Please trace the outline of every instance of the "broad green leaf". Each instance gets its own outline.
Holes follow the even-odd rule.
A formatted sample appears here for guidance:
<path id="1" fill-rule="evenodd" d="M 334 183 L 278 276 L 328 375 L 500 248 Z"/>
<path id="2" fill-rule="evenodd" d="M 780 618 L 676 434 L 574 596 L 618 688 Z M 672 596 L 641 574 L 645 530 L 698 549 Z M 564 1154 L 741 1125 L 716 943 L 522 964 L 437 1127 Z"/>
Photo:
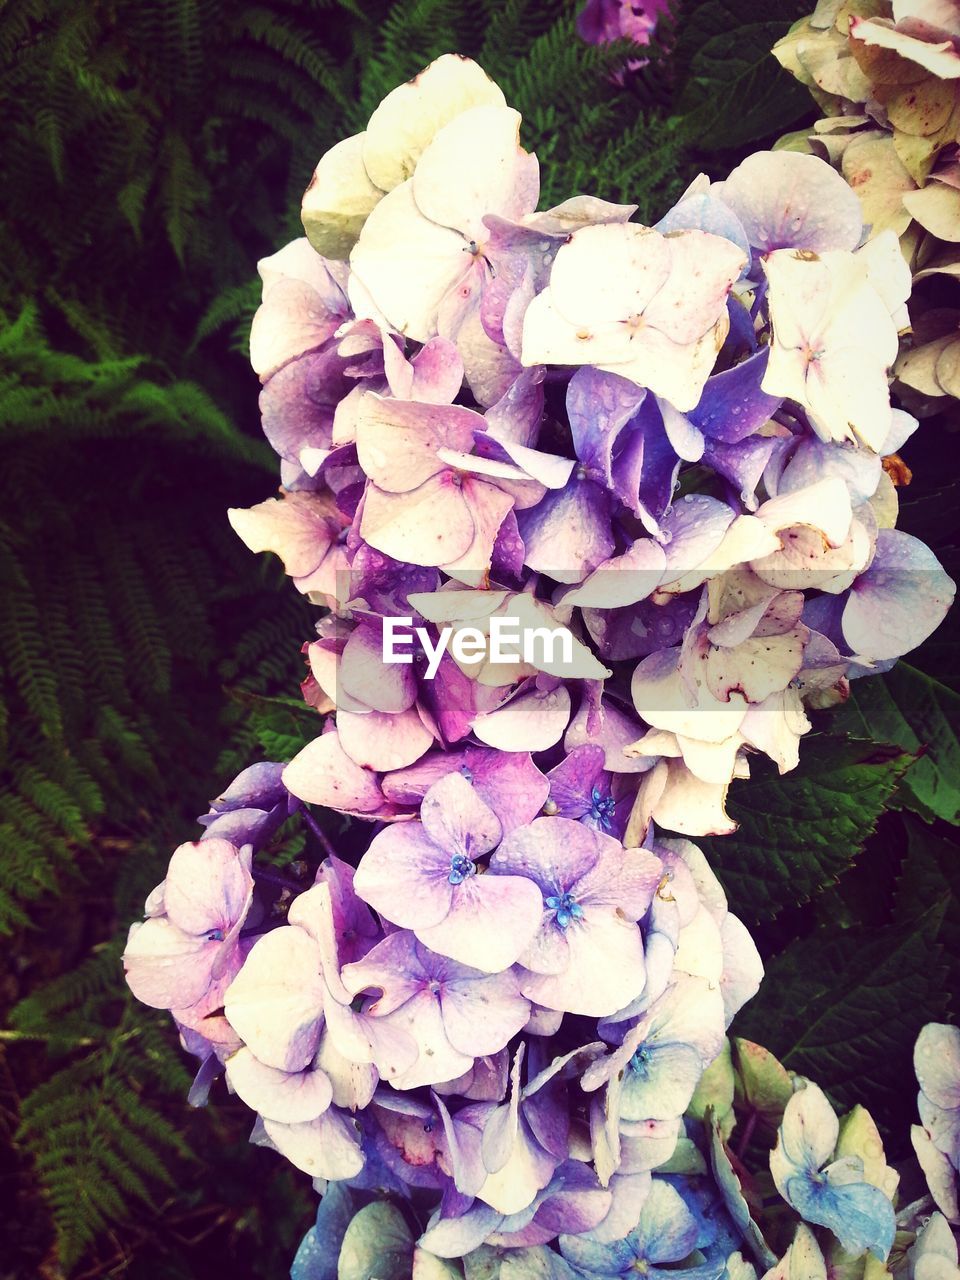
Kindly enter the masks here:
<path id="1" fill-rule="evenodd" d="M 855 739 L 816 736 L 805 741 L 799 769 L 781 776 L 767 762 L 754 764 L 755 777 L 732 785 L 727 811 L 741 825 L 734 835 L 700 842 L 726 890 L 733 910 L 748 921 L 769 920 L 785 907 L 805 902 L 844 872 L 859 854 L 911 758 L 898 748 Z"/>
<path id="2" fill-rule="evenodd" d="M 905 814 L 902 819 L 906 831 L 907 847 L 900 874 L 897 881 L 894 908 L 897 918 L 906 919 L 919 915 L 932 903 L 945 903 L 945 913 L 939 936 L 951 965 L 954 979 L 960 980 L 960 921 L 960 846 Z M 950 982 L 951 989 L 957 982 Z"/>
<path id="3" fill-rule="evenodd" d="M 813 1078 L 842 1105 L 852 1105 L 866 1097 L 881 1128 L 892 1125 L 901 1135 L 912 1114 L 912 1044 L 924 1023 L 942 1016 L 946 1001 L 945 972 L 937 939 L 946 906 L 941 901 L 911 921 L 881 929 L 821 929 L 792 943 L 769 963 L 761 990 L 736 1019 L 736 1031 L 752 1038 L 762 1038 L 789 1069 Z"/>
<path id="4" fill-rule="evenodd" d="M 686 82 L 675 111 L 684 118 L 683 125 L 695 138 L 696 146 L 711 150 L 729 149 L 781 131 L 812 110 L 808 91 L 779 67 L 769 51 L 796 18 L 803 16 L 810 6 L 799 0 L 776 0 L 759 8 L 753 0 L 709 0 L 693 12 L 680 31 L 684 46 L 691 51 Z"/>
<path id="5" fill-rule="evenodd" d="M 834 724 L 851 733 L 894 744 L 916 756 L 900 784 L 897 801 L 928 819 L 938 817 L 955 824 L 960 822 L 960 695 L 925 673 L 902 661 L 883 676 L 854 681 L 850 701 L 835 717 Z"/>
<path id="6" fill-rule="evenodd" d="M 338 1265 L 337 1280 L 410 1280 L 413 1255 L 413 1238 L 403 1216 L 395 1206 L 385 1201 L 377 1201 L 368 1205 L 353 1218 L 344 1236 Z"/>

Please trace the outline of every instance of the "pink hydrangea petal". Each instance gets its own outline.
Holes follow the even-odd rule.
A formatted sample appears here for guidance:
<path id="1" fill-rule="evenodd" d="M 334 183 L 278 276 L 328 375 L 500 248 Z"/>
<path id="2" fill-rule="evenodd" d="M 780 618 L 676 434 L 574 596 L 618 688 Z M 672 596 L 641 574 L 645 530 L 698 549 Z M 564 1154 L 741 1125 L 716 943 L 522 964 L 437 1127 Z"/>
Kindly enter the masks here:
<path id="1" fill-rule="evenodd" d="M 243 1040 L 263 1064 L 286 1072 L 302 1070 L 313 1058 L 319 1041 L 324 995 L 317 944 L 305 931 L 293 926 L 283 926 L 258 939 L 226 993 L 224 1006 L 227 1018 Z"/>
<path id="2" fill-rule="evenodd" d="M 228 1081 L 233 1089 L 249 1107 L 268 1119 L 288 1123 L 297 1123 L 315 1119 L 329 1107 L 332 1099 L 332 1088 L 329 1080 L 322 1070 L 313 1069 L 296 1072 L 279 1071 L 260 1062 L 247 1047 L 243 1047 L 228 1060 L 226 1069 Z"/>
<path id="3" fill-rule="evenodd" d="M 617 1011 L 637 996 L 643 988 L 645 979 L 643 941 L 638 927 L 619 916 L 613 908 L 584 906 L 582 922 L 573 922 L 566 932 L 570 962 L 564 973 L 552 975 L 522 974 L 520 988 L 528 998 L 544 1006 L 586 1016 L 600 1017 Z"/>
<path id="4" fill-rule="evenodd" d="M 250 867 L 250 849 L 244 855 L 231 843 L 222 839 L 212 838 L 179 846 L 171 858 L 164 887 L 164 907 L 171 922 L 186 933 L 203 934 L 216 930 L 225 935 L 246 916 L 252 898 L 253 882 Z"/>
<path id="5" fill-rule="evenodd" d="M 432 785 L 424 797 L 421 807 L 421 821 L 430 838 L 450 855 L 458 853 L 473 857 L 485 854 L 499 842 L 502 834 L 501 824 L 495 813 L 462 774 L 457 772 L 448 774 Z"/>
<path id="6" fill-rule="evenodd" d="M 862 207 L 856 194 L 830 165 L 818 157 L 790 151 L 757 152 L 739 164 L 724 182 L 715 187 L 716 194 L 739 216 L 752 245 L 763 251 L 784 248 L 799 248 L 819 252 L 838 249 L 854 250 L 860 242 L 863 218 Z"/>
<path id="7" fill-rule="evenodd" d="M 395 559 L 429 567 L 455 563 L 470 552 L 475 540 L 475 521 L 452 471 L 443 470 L 409 493 L 393 494 L 371 486 L 367 491 L 359 533 L 370 545 Z M 495 529 L 488 548 L 492 550 Z"/>
<path id="8" fill-rule="evenodd" d="M 299 752 L 285 768 L 282 776 L 284 784 L 291 794 L 306 802 L 361 815 L 376 813 L 384 805 L 384 799 L 374 775 L 353 762 L 343 749 L 336 731 L 320 735 Z"/>
<path id="9" fill-rule="evenodd" d="M 539 928 L 542 914 L 542 896 L 536 884 L 522 877 L 482 875 L 472 875 L 452 889 L 450 910 L 444 919 L 431 927 L 416 927 L 417 937 L 435 952 L 487 973 L 497 973 L 506 969 L 516 961 Z"/>
<path id="10" fill-rule="evenodd" d="M 389 1016 L 393 1025 L 403 1030 L 416 1042 L 419 1052 L 418 1060 L 394 1082 L 395 1087 L 406 1089 L 442 1082 L 466 1071 L 472 1063 L 472 1055 L 460 1052 L 451 1044 L 447 1035 L 441 1005 L 433 994 L 425 991 L 407 1001 Z"/>
<path id="11" fill-rule="evenodd" d="M 294 577 L 302 577 L 314 571 L 327 553 L 338 532 L 331 519 L 331 505 L 327 497 L 306 493 L 286 493 L 282 499 L 268 499 L 248 509 L 232 508 L 228 510 L 228 517 L 235 532 L 253 552 L 272 551 L 283 560 L 285 572 Z"/>
<path id="12" fill-rule="evenodd" d="M 126 980 L 137 999 L 151 1007 L 167 1009 L 195 1004 L 206 992 L 212 982 L 212 968 L 222 945 L 201 936 L 185 933 L 165 917 L 153 917 L 131 927 L 123 958 Z"/>
<path id="13" fill-rule="evenodd" d="M 464 373 L 463 362 L 455 344 L 444 338 L 438 337 L 430 340 L 411 361 L 414 375 L 410 398 L 437 404 L 450 404 L 461 389 Z"/>
<path id="14" fill-rule="evenodd" d="M 342 1180 L 358 1176 L 364 1166 L 364 1158 L 356 1127 L 350 1118 L 332 1108 L 317 1118 L 307 1122 L 286 1125 L 272 1120 L 263 1119 L 263 1129 L 271 1144 L 297 1168 L 313 1177 L 334 1180 Z"/>
<path id="15" fill-rule="evenodd" d="M 403 712 L 414 705 L 417 695 L 417 685 L 412 665 L 383 662 L 383 636 L 380 628 L 370 625 L 361 625 L 347 639 L 336 672 L 336 699 L 345 694 L 358 704 L 354 709 L 359 710 L 361 705 L 379 712 L 392 713 Z"/>
<path id="16" fill-rule="evenodd" d="M 505 706 L 476 718 L 473 723 L 474 733 L 485 745 L 507 751 L 535 751 L 544 750 L 559 741 L 569 720 L 570 708 L 570 694 L 564 686 L 545 691 L 533 690 L 523 693 Z"/>
<path id="17" fill-rule="evenodd" d="M 387 399 L 369 393 L 361 400 L 357 423 L 357 455 L 363 471 L 378 488 L 391 493 L 406 493 L 417 488 L 444 466 L 436 457 L 440 448 L 469 452 L 472 446 L 474 432 L 485 428 L 484 419 L 473 411 L 459 407 Z"/>
<path id="18" fill-rule="evenodd" d="M 434 736 L 425 726 L 415 707 L 394 714 L 376 711 L 358 715 L 341 709 L 337 718 L 340 743 L 346 754 L 357 764 L 367 769 L 382 771 L 404 767 L 416 761 L 433 745 Z"/>
<path id="19" fill-rule="evenodd" d="M 441 1004 L 447 1036 L 456 1048 L 472 1057 L 497 1053 L 517 1034 L 526 1022 L 529 1014 L 529 1002 L 521 995 L 514 973 L 505 972 L 500 974 L 452 981 L 446 984 L 441 995 Z"/>
<path id="20" fill-rule="evenodd" d="M 361 860 L 354 879 L 355 892 L 383 916 L 403 928 L 427 928 L 442 921 L 450 910 L 454 888 L 448 881 L 453 850 L 447 850 L 433 841 L 419 822 L 391 825 L 376 835 Z"/>

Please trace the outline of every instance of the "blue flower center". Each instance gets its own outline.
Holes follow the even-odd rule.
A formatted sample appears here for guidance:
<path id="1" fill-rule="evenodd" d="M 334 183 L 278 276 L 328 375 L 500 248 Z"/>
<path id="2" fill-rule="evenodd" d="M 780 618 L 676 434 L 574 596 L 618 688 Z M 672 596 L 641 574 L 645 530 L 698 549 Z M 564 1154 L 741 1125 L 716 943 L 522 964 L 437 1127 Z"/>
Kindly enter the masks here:
<path id="1" fill-rule="evenodd" d="M 222 929 L 217 928 L 208 932 L 207 937 L 208 940 L 219 941 L 224 941 L 224 934 Z"/>
<path id="2" fill-rule="evenodd" d="M 453 885 L 458 885 L 475 872 L 477 868 L 471 859 L 461 854 L 455 854 L 451 859 L 451 866 L 448 875 L 448 882 Z"/>
<path id="3" fill-rule="evenodd" d="M 598 788 L 594 787 L 591 794 L 591 806 L 589 815 L 602 830 L 610 830 L 614 813 L 616 808 L 616 802 L 612 795 L 604 795 Z"/>
<path id="4" fill-rule="evenodd" d="M 645 1079 L 648 1075 L 651 1055 L 649 1049 L 641 1045 L 634 1054 L 629 1061 L 629 1069 L 635 1074 Z"/>
<path id="5" fill-rule="evenodd" d="M 557 924 L 560 928 L 565 930 L 573 920 L 580 919 L 583 915 L 583 909 L 577 902 L 576 898 L 568 891 L 560 895 L 551 895 L 545 899 L 545 904 L 548 909 L 556 913 L 555 918 Z"/>

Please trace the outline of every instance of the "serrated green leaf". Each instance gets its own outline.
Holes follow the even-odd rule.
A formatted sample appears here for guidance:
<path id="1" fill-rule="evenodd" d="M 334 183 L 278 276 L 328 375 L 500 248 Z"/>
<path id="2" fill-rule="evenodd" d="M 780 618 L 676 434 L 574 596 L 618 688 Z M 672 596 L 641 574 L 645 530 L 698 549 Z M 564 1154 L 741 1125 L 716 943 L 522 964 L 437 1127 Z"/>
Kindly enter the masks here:
<path id="1" fill-rule="evenodd" d="M 711 0 L 697 9 L 685 42 L 696 40 L 684 90 L 676 109 L 699 147 L 717 150 L 737 147 L 781 130 L 811 111 L 808 91 L 781 69 L 769 50 L 787 32 L 792 21 L 806 12 L 808 5 L 787 0 L 767 5 L 759 12 L 753 0 Z"/>
<path id="2" fill-rule="evenodd" d="M 955 824 L 960 822 L 960 739 L 956 728 L 960 723 L 960 696 L 932 677 L 902 661 L 884 676 L 855 681 L 850 700 L 833 722 L 851 733 L 894 744 L 916 756 L 899 785 L 898 801 L 927 819 L 938 817 Z"/>
<path id="3" fill-rule="evenodd" d="M 912 1045 L 923 1024 L 942 1015 L 946 1003 L 945 972 L 937 940 L 946 904 L 938 902 L 912 921 L 882 929 L 823 929 L 796 941 L 770 962 L 759 994 L 746 1006 L 735 1022 L 737 1033 L 763 1040 L 788 1068 L 813 1078 L 840 1103 L 849 1107 L 866 1097 L 881 1128 L 891 1126 L 901 1139 L 913 1110 Z"/>
<path id="4" fill-rule="evenodd" d="M 727 810 L 740 825 L 735 835 L 700 842 L 727 891 L 734 911 L 749 921 L 768 920 L 785 907 L 807 901 L 846 870 L 860 852 L 912 757 L 899 749 L 855 739 L 820 736 L 807 740 L 800 768 L 781 776 L 767 763 L 756 765 L 754 778 L 733 785 Z"/>
<path id="5" fill-rule="evenodd" d="M 410 1275 L 413 1253 L 413 1241 L 411 1233 L 400 1211 L 388 1201 L 378 1201 L 365 1206 L 351 1221 L 344 1236 L 338 1264 L 338 1280 L 406 1280 Z"/>

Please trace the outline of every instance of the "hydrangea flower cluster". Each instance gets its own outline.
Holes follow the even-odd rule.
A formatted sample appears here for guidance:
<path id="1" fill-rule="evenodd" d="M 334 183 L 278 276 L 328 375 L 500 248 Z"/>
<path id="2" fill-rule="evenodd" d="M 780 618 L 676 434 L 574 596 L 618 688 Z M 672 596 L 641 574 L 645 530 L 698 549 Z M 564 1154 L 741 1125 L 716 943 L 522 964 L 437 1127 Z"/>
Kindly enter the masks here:
<path id="1" fill-rule="evenodd" d="M 891 232 L 899 237 L 916 282 L 936 277 L 956 279 L 960 266 L 957 244 L 960 224 L 960 7 L 955 0 L 896 0 L 872 4 L 860 12 L 838 0 L 819 3 L 813 15 L 797 23 L 773 50 L 782 65 L 808 87 L 826 116 L 815 124 L 813 133 L 792 135 L 783 144 L 809 151 L 834 165 L 855 190 L 873 235 Z M 936 305 L 912 310 L 912 341 L 903 350 L 895 368 L 900 392 L 919 417 L 942 410 L 960 393 L 960 315 L 956 308 Z"/>
<path id="2" fill-rule="evenodd" d="M 635 209 L 584 195 L 538 213 L 538 162 L 519 145 L 519 116 L 475 63 L 446 55 L 381 102 L 364 131 L 323 155 L 302 203 L 305 235 L 260 264 L 264 297 L 250 333 L 266 437 L 280 457 L 281 496 L 229 515 L 247 545 L 279 554 L 297 589 L 325 610 L 305 651 L 304 698 L 323 730 L 286 764 L 254 764 L 212 805 L 200 840 L 180 846 L 126 946 L 127 981 L 145 1004 L 172 1010 L 186 1046 L 202 1060 L 191 1098 L 200 1103 L 217 1075 L 258 1115 L 252 1140 L 277 1149 L 326 1192 L 293 1274 L 325 1278 L 338 1251 L 383 1255 L 366 1275 L 462 1276 L 528 1277 L 681 1276 L 710 1280 L 814 1275 L 801 1260 L 832 1232 L 859 1277 L 893 1245 L 892 1191 L 873 1122 L 839 1122 L 824 1095 L 742 1041 L 732 1054 L 726 1028 L 761 983 L 761 958 L 692 837 L 734 831 L 725 797 L 758 754 L 792 770 L 812 710 L 844 700 L 851 680 L 885 670 L 940 624 L 954 587 L 926 546 L 896 529 L 898 452 L 918 424 L 888 394 L 911 281 L 893 231 L 867 240 L 859 200 L 823 159 L 786 152 L 753 155 L 720 184 L 701 176 L 654 228 L 629 221 Z M 754 1221 L 729 1136 L 741 1116 L 780 1135 L 770 1168 L 783 1201 L 822 1234 L 797 1237 L 780 1263 Z M 324 845 L 324 856 L 281 872 L 262 856 L 279 827 L 296 814 Z M 524 634 L 562 632 L 565 652 L 530 645 L 505 660 L 494 651 L 495 623 L 509 617 Z M 331 848 L 309 806 L 333 809 L 366 833 L 358 858 Z M 424 642 L 398 663 L 384 660 L 398 618 Z"/>

